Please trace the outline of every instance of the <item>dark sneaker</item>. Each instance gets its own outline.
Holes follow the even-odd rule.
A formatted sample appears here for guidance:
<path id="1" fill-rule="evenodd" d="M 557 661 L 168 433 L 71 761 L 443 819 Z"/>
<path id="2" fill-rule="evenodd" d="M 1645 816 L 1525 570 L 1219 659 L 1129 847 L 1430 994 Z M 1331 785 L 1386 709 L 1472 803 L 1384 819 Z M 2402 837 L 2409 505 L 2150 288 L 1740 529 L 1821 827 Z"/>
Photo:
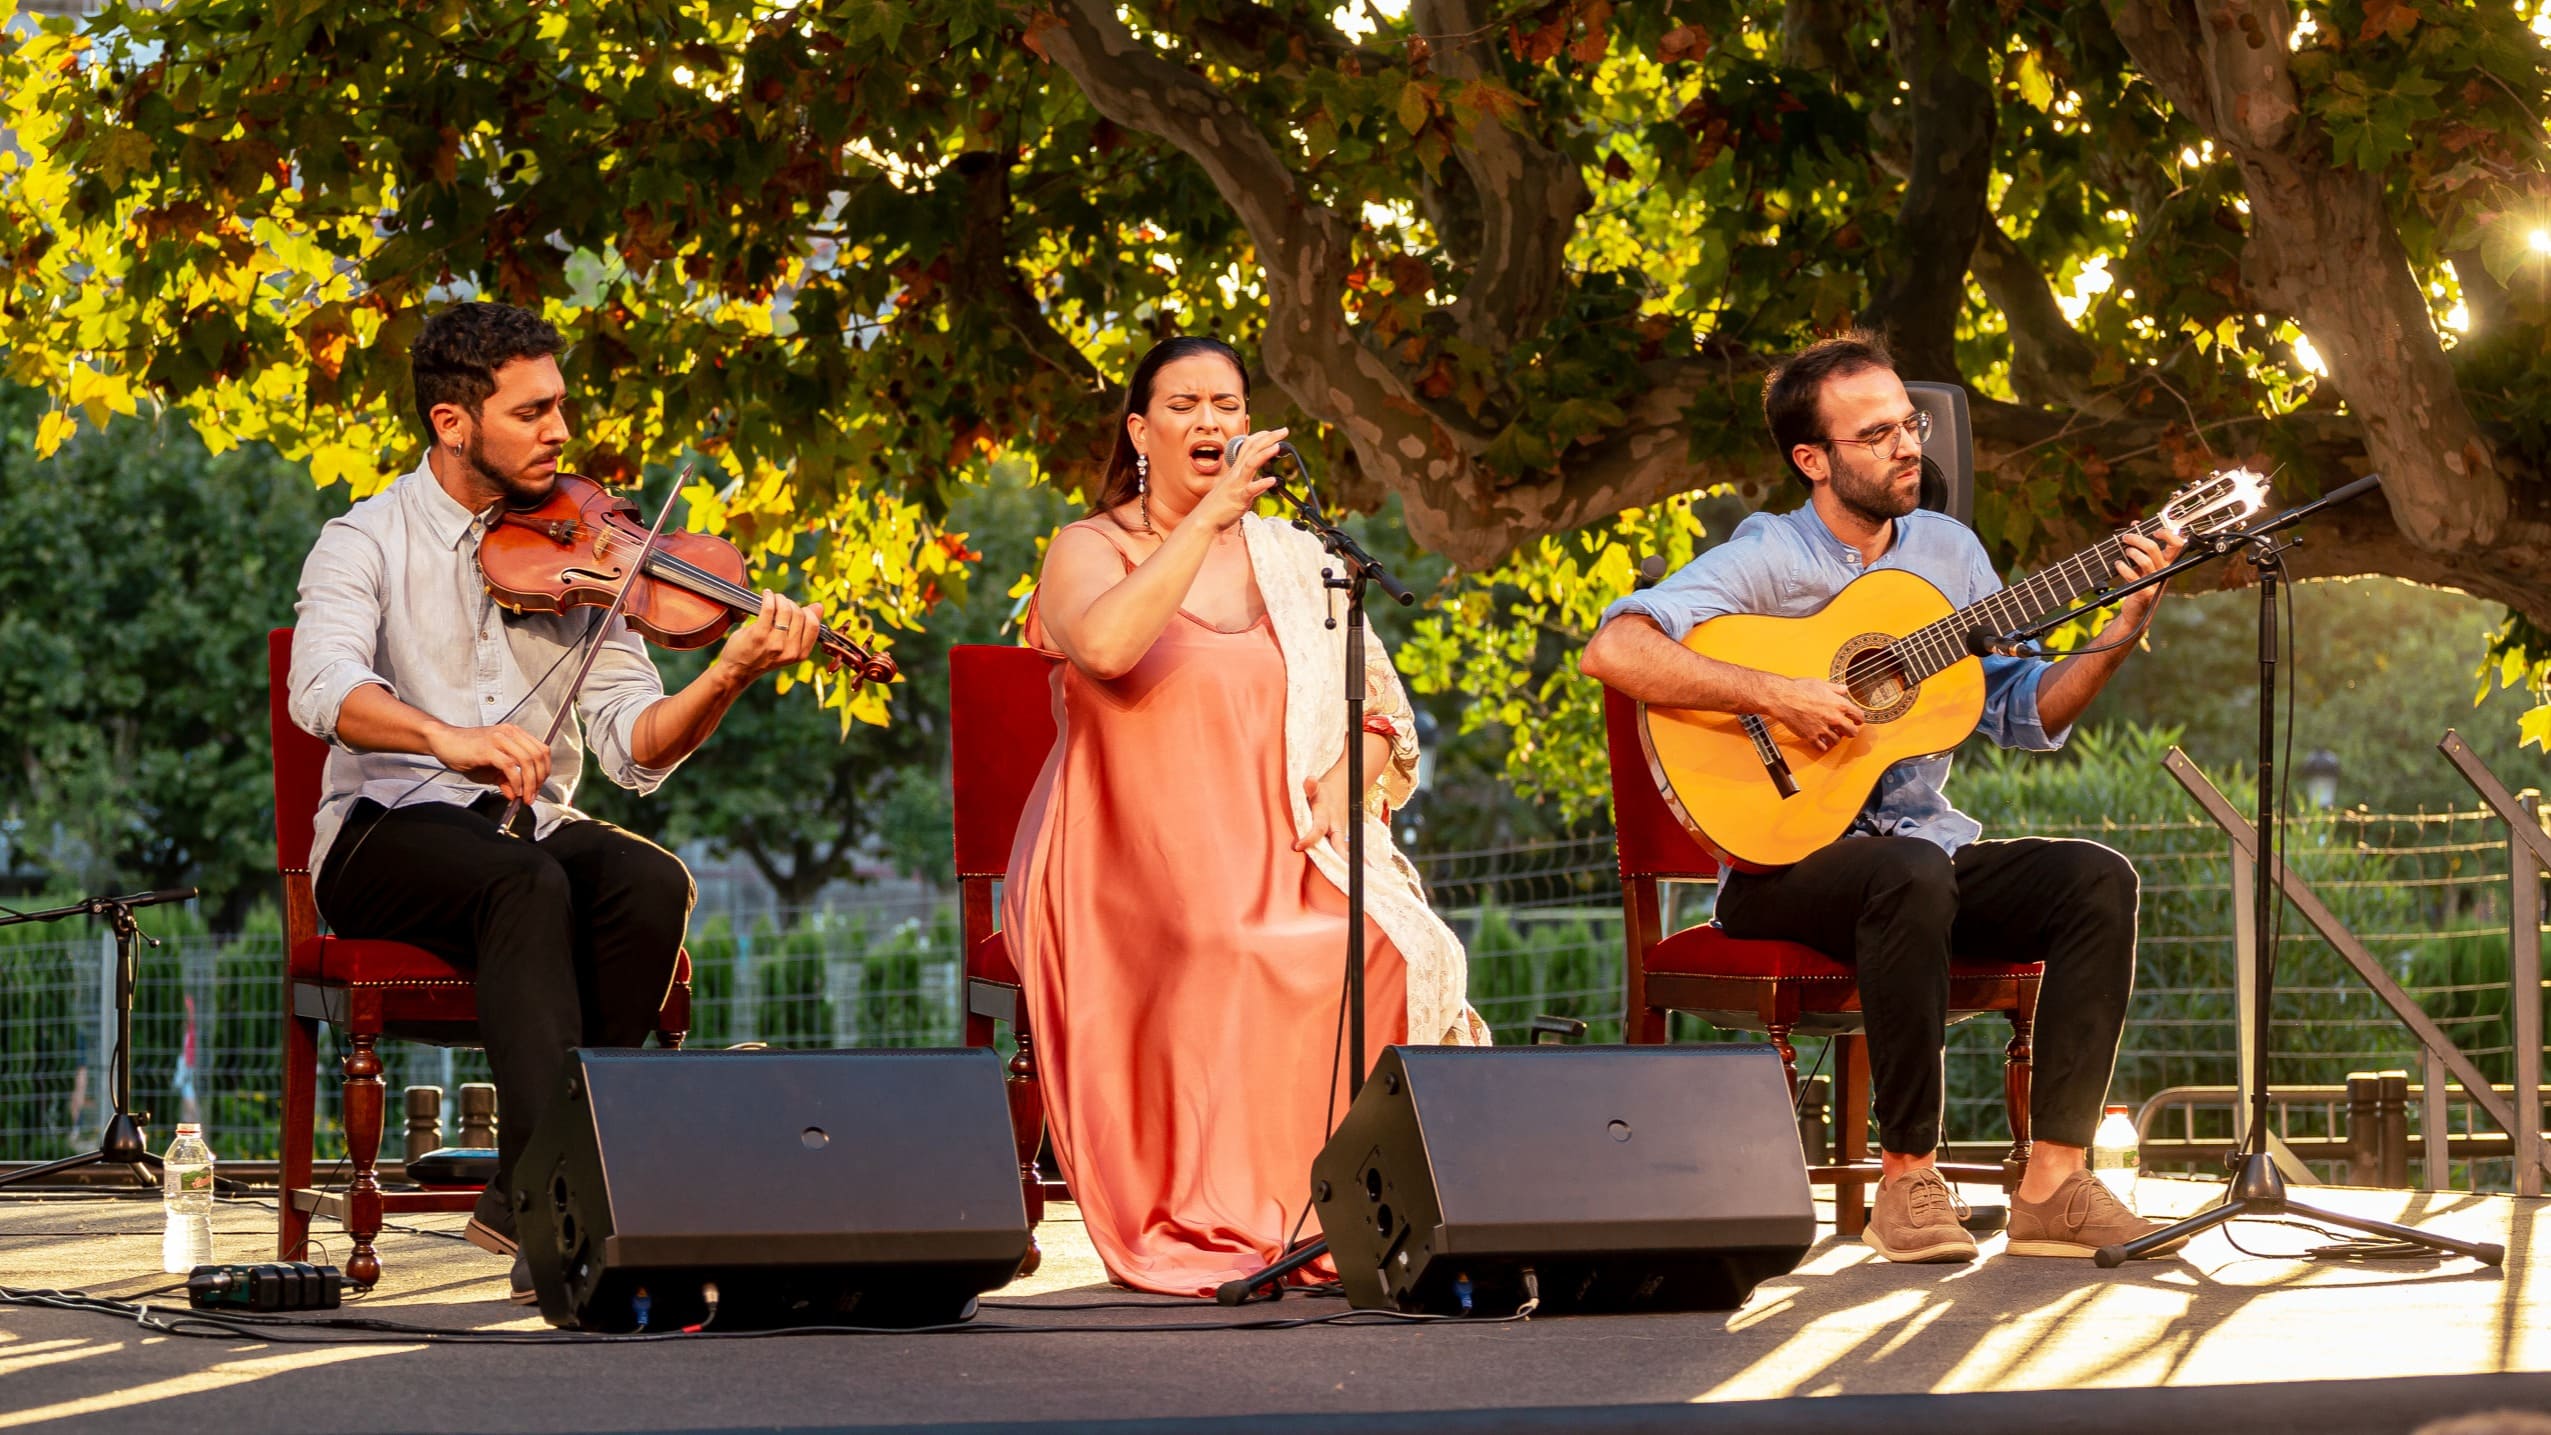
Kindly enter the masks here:
<path id="1" fill-rule="evenodd" d="M 1925 1168 L 1880 1181 L 1862 1240 L 1891 1261 L 1910 1263 L 1970 1262 L 1977 1257 L 1977 1243 L 1960 1223 L 1966 1205 L 1936 1169 Z"/>
<path id="2" fill-rule="evenodd" d="M 514 1257 L 519 1251 L 512 1209 L 496 1186 L 491 1185 L 483 1191 L 464 1232 L 467 1240 L 492 1254 Z"/>
<path id="3" fill-rule="evenodd" d="M 514 1259 L 509 1276 L 509 1303 L 520 1305 L 534 1304 L 538 1298 L 527 1257 L 517 1254 Z"/>
<path id="4" fill-rule="evenodd" d="M 2044 1202 L 2032 1202 L 2013 1194 L 2008 1229 L 2008 1251 L 2012 1255 L 2091 1258 L 2104 1246 L 2123 1244 L 2161 1229 L 2161 1225 L 2133 1214 L 2102 1181 L 2087 1170 L 2077 1170 Z M 2170 1254 L 2186 1244 L 2185 1237 L 2145 1252 L 2146 1259 Z"/>

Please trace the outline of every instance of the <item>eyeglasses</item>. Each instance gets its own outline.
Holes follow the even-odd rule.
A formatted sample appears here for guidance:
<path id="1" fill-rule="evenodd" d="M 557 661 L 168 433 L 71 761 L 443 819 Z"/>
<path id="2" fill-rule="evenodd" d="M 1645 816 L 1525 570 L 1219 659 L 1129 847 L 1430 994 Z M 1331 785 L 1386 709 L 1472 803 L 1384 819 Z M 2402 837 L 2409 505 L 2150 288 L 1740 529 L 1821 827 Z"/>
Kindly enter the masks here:
<path id="1" fill-rule="evenodd" d="M 1815 440 L 1824 444 L 1852 444 L 1867 448 L 1874 457 L 1883 454 L 1893 456 L 1901 451 L 1903 439 L 1910 439 L 1917 450 L 1927 441 L 1932 427 L 1930 415 L 1925 411 L 1918 410 L 1904 420 L 1877 426 L 1857 437 L 1832 437 Z"/>

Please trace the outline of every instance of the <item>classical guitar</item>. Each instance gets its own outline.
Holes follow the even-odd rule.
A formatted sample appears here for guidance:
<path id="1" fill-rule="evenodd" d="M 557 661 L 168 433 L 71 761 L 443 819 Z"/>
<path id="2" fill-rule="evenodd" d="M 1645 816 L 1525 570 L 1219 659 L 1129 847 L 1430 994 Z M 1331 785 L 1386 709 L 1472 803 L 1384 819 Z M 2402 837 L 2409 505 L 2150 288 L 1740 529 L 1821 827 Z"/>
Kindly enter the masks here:
<path id="1" fill-rule="evenodd" d="M 1642 705 L 1640 728 L 1652 773 L 1668 802 L 1699 841 L 1735 866 L 1766 867 L 1790 864 L 1844 835 L 1888 766 L 1953 749 L 1976 728 L 1987 689 L 1970 635 L 2000 635 L 2119 584 L 2114 568 L 2126 549 L 2114 536 L 1968 608 L 1958 609 L 1931 583 L 1903 569 L 1872 570 L 1849 584 L 1814 615 L 1792 618 L 1734 614 L 1701 622 L 1684 638 L 1684 647 L 1722 661 L 1787 677 L 1828 679 L 1846 686 L 1865 712 L 1857 736 L 1822 752 L 1761 716 Z M 2174 494 L 2156 514 L 2127 531 L 2149 536 L 2168 528 L 2192 537 L 2237 525 L 2257 511 L 2267 494 L 2263 476 L 2237 469 L 2217 473 Z"/>

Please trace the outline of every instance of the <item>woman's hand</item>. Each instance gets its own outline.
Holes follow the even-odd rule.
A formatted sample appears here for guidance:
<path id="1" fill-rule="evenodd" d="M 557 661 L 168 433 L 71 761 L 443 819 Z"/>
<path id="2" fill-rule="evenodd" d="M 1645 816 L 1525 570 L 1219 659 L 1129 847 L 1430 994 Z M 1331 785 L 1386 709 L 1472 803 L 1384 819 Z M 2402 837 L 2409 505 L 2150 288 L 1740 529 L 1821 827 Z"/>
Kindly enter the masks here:
<path id="1" fill-rule="evenodd" d="M 1351 816 L 1346 762 L 1343 756 L 1322 776 L 1304 778 L 1304 792 L 1310 811 L 1309 831 L 1293 845 L 1296 852 L 1305 852 L 1324 839 L 1343 836 Z M 1391 742 L 1369 732 L 1362 734 L 1368 790 L 1378 785 L 1391 757 Z M 1346 849 L 1343 841 L 1338 844 L 1342 856 Z"/>
<path id="2" fill-rule="evenodd" d="M 1323 776 L 1304 778 L 1304 790 L 1310 812 L 1309 828 L 1294 845 L 1296 852 L 1306 852 L 1324 840 L 1345 832 L 1349 814 L 1346 776 L 1343 761 Z"/>
<path id="3" fill-rule="evenodd" d="M 1283 428 L 1251 435 L 1244 441 L 1237 461 L 1230 464 L 1190 515 L 1190 521 L 1201 521 L 1209 533 L 1235 526 L 1253 507 L 1258 498 L 1274 486 L 1277 476 L 1262 472 L 1290 430 Z"/>

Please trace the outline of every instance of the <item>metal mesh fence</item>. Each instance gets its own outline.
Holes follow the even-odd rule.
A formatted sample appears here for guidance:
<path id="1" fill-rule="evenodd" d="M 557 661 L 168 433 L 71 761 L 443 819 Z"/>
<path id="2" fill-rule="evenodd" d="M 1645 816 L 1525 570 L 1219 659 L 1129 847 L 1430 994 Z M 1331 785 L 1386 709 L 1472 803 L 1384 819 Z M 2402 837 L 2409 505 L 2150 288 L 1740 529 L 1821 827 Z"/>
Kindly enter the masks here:
<path id="1" fill-rule="evenodd" d="M 918 888 L 782 915 L 716 910 L 711 886 L 688 939 L 695 969 L 694 1045 L 921 1046 L 960 1041 L 959 931 L 952 897 Z M 2510 1076 L 2508 848 L 2503 830 L 2482 812 L 2399 815 L 2338 814 L 2299 821 L 2289 834 L 2289 861 L 2493 1081 Z M 1433 855 L 1418 861 L 1438 909 L 1467 942 L 1472 1001 L 1505 1041 L 1541 1012 L 1587 1019 L 1592 1041 L 1619 1040 L 1624 970 L 1619 892 L 1608 835 L 1572 841 Z M 217 1153 L 241 1159 L 275 1154 L 281 1035 L 281 938 L 270 922 L 236 935 L 185 932 L 173 916 L 148 925 L 166 940 L 143 954 L 135 1036 L 135 1106 L 156 1116 L 155 1141 L 177 1120 L 201 1120 Z M 2129 856 L 2142 876 L 2139 984 L 2111 1090 L 2112 1100 L 2136 1102 L 2166 1086 L 2236 1082 L 2234 909 L 2228 842 L 2210 825 L 2192 822 L 2042 826 L 2038 834 L 2099 840 Z M 23 925 L 0 931 L 0 1160 L 45 1159 L 91 1148 L 102 1121 L 111 948 L 102 933 Z M 2368 1067 L 2417 1070 L 2415 1041 L 2312 929 L 2289 911 L 2279 942 L 2276 1081 L 2331 1084 Z M 1952 1030 L 1947 1060 L 1951 1140 L 2002 1137 L 2001 1024 L 1979 1019 Z M 483 1055 L 391 1042 L 382 1048 L 390 1086 L 486 1080 Z M 1669 888 L 1669 926 L 1707 919 L 1710 887 Z M 321 1129 L 335 1123 L 334 1049 L 322 1036 Z M 2504 1162 L 2471 1173 L 2478 1184 L 2503 1186 L 2511 1176 Z M 1678 1017 L 1679 1039 L 1728 1037 Z M 1812 1041 L 1801 1048 L 1802 1071 L 1820 1059 Z"/>

